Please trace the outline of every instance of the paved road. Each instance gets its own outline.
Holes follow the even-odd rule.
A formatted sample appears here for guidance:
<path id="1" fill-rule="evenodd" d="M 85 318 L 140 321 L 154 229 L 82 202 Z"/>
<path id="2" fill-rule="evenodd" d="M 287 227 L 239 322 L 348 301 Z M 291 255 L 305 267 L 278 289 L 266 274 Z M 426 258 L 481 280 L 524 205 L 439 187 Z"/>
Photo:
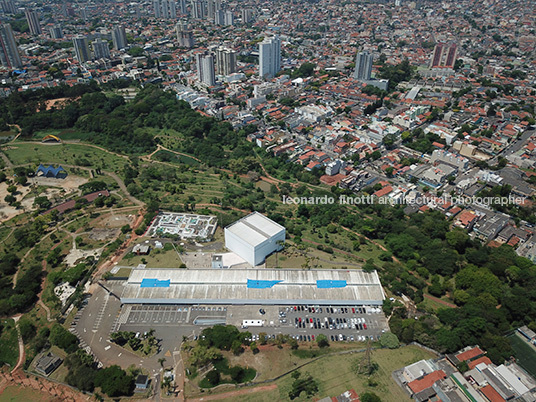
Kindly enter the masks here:
<path id="1" fill-rule="evenodd" d="M 513 154 L 517 152 L 522 148 L 523 148 L 529 138 L 536 133 L 536 130 L 528 130 L 521 135 L 520 139 L 516 141 L 508 146 L 496 156 L 489 160 L 489 165 L 494 165 L 498 163 L 499 156 L 505 157 Z"/>
<path id="2" fill-rule="evenodd" d="M 157 339 L 161 340 L 158 353 L 150 357 L 141 357 L 109 341 L 109 335 L 121 309 L 121 302 L 113 296 L 109 295 L 107 291 L 98 285 L 94 290 L 75 327 L 76 333 L 82 341 L 82 347 L 88 345 L 95 356 L 105 366 L 116 364 L 125 369 L 132 365 L 143 368 L 154 379 L 161 371 L 161 365 L 157 360 L 165 356 L 167 365 L 171 366 L 174 362 L 171 358 L 173 352 L 179 351 L 183 333 L 175 328 L 153 326 L 156 330 L 155 335 Z M 137 328 L 138 331 L 151 329 L 150 324 Z M 133 328 L 121 327 L 121 330 L 136 330 Z"/>
<path id="3" fill-rule="evenodd" d="M 114 297 L 109 295 L 104 289 L 100 287 L 96 287 L 87 305 L 83 310 L 79 320 L 76 326 L 76 332 L 82 342 L 90 347 L 97 359 L 106 366 L 114 364 L 119 364 L 122 368 L 126 368 L 131 365 L 140 366 L 148 370 L 152 376 L 159 371 L 160 367 L 156 357 L 148 358 L 142 358 L 114 344 L 109 341 L 109 333 L 120 309 L 121 303 Z"/>

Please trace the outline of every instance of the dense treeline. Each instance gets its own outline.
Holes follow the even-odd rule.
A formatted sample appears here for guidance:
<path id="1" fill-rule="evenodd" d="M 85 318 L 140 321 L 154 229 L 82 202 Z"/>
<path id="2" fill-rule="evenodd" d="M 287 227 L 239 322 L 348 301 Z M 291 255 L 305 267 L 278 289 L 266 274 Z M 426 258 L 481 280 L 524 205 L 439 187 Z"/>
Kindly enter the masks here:
<path id="1" fill-rule="evenodd" d="M 370 238 L 383 240 L 396 260 L 392 260 L 390 253 L 385 253 L 374 263 L 380 274 L 383 284 L 397 295 L 404 294 L 412 298 L 422 312 L 418 314 L 418 319 L 409 315 L 406 309 L 387 301 L 385 309 L 388 314 L 394 313 L 390 323 L 392 331 L 404 342 L 416 341 L 444 352 L 452 352 L 466 345 L 479 344 L 487 350 L 491 359 L 498 363 L 513 354 L 505 334 L 524 323 L 536 330 L 536 267 L 530 260 L 517 256 L 513 248 L 507 245 L 495 248 L 482 245 L 480 241 L 471 239 L 463 229 L 451 229 L 451 224 L 440 211 L 405 215 L 403 208 L 377 204 L 359 206 L 359 211 L 336 204 L 328 205 L 300 205 L 296 211 L 297 220 L 290 220 L 280 215 L 272 217 L 285 226 L 298 242 L 303 229 L 311 226 L 313 231 L 319 228 L 339 225 L 349 228 Z M 426 312 L 423 301 L 425 291 L 438 297 L 448 294 L 459 307 L 439 309 L 436 313 Z M 319 196 L 330 193 L 318 192 L 312 193 L 305 189 L 297 189 L 304 196 Z M 342 190 L 333 188 L 335 194 L 343 194 Z"/>
<path id="2" fill-rule="evenodd" d="M 154 86 L 148 86 L 141 90 L 134 100 L 127 104 L 121 96 L 104 94 L 92 83 L 77 90 L 48 92 L 44 93 L 16 94 L 0 104 L 0 111 L 5 111 L 9 123 L 21 124 L 23 136 L 30 137 L 38 130 L 74 128 L 89 134 L 89 141 L 117 152 L 132 154 L 147 153 L 155 149 L 157 140 L 146 130 L 146 127 L 175 130 L 185 139 L 180 150 L 202 158 L 208 165 L 218 165 L 229 159 L 241 157 L 251 153 L 251 147 L 239 138 L 230 125 L 202 115 L 191 109 L 186 102 L 178 101 L 173 93 L 164 91 Z M 44 110 L 43 100 L 61 96 L 81 98 L 70 101 L 64 108 Z"/>
<path id="3" fill-rule="evenodd" d="M 19 124 L 23 129 L 23 133 L 32 133 L 38 129 L 51 128 L 62 128 L 67 126 L 57 127 L 52 127 L 49 122 L 43 120 L 52 116 L 53 112 L 44 112 L 46 108 L 45 103 L 47 100 L 66 97 L 67 98 L 76 98 L 85 94 L 95 92 L 99 90 L 98 84 L 92 80 L 89 84 L 85 84 L 73 86 L 61 85 L 57 87 L 46 88 L 34 91 L 14 92 L 9 97 L 0 99 L 0 114 L 8 124 Z M 54 124 L 60 124 L 55 118 Z M 43 112 L 35 113 L 41 109 Z M 40 124 L 45 127 L 39 127 Z"/>
<path id="4" fill-rule="evenodd" d="M 0 275 L 0 316 L 7 316 L 25 311 L 33 305 L 37 300 L 37 295 L 41 288 L 41 280 L 42 270 L 41 265 L 35 264 L 26 269 L 23 273 L 19 274 L 17 282 L 13 287 L 13 280 L 12 276 L 4 275 Z M 9 254 L 6 257 L 14 260 L 17 259 Z"/>

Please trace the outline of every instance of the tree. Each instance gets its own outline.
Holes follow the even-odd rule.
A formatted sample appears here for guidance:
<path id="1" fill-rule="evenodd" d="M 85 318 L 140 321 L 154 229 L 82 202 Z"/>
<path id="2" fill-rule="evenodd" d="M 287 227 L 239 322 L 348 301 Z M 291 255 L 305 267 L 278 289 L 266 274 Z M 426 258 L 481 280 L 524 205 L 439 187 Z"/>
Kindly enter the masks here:
<path id="1" fill-rule="evenodd" d="M 225 350 L 229 350 L 233 346 L 234 342 L 238 340 L 241 344 L 242 342 L 240 338 L 242 336 L 239 331 L 235 326 L 227 325 L 226 326 L 220 325 L 216 325 L 212 327 L 204 329 L 202 332 L 203 337 L 200 341 L 201 344 L 208 346 L 213 346 L 219 349 Z"/>
<path id="2" fill-rule="evenodd" d="M 367 393 L 362 394 L 360 400 L 362 402 L 381 402 L 381 400 L 379 396 L 378 397 L 375 393 L 369 392 L 365 392 Z"/>
<path id="3" fill-rule="evenodd" d="M 4 201 L 11 205 L 16 201 L 16 197 L 12 196 L 14 195 L 9 194 L 5 196 Z"/>
<path id="4" fill-rule="evenodd" d="M 47 197 L 45 196 L 39 196 L 34 199 L 34 206 L 38 207 L 40 209 L 45 210 L 50 208 L 51 204 L 51 203 Z"/>
<path id="5" fill-rule="evenodd" d="M 211 370 L 211 371 L 207 373 L 206 377 L 205 377 L 207 381 L 208 381 L 210 385 L 215 386 L 219 384 L 221 379 L 221 376 L 219 371 L 215 370 Z"/>
<path id="6" fill-rule="evenodd" d="M 165 361 L 166 363 L 166 358 L 162 357 L 163 358 L 159 358 L 158 361 L 158 362 L 161 366 L 163 368 Z"/>
<path id="7" fill-rule="evenodd" d="M 315 379 L 311 375 L 307 374 L 302 377 L 299 372 L 295 371 L 293 374 L 294 381 L 289 392 L 289 398 L 292 400 L 300 396 L 300 394 L 305 393 L 307 396 L 311 396 L 318 392 L 318 385 Z"/>
<path id="8" fill-rule="evenodd" d="M 52 344 L 57 346 L 69 353 L 76 351 L 78 344 L 78 338 L 59 324 L 55 323 L 52 327 L 50 333 L 49 339 Z"/>
<path id="9" fill-rule="evenodd" d="M 399 342 L 398 337 L 394 334 L 390 332 L 385 332 L 387 333 L 382 334 L 380 338 L 380 343 L 382 347 L 386 347 L 390 349 L 394 349 L 399 347 Z"/>
<path id="10" fill-rule="evenodd" d="M 317 341 L 318 346 L 321 348 L 328 347 L 329 345 L 328 339 L 326 335 L 323 334 L 319 334 L 316 339 Z"/>
<path id="11" fill-rule="evenodd" d="M 79 349 L 78 351 L 67 356 L 65 360 L 65 365 L 68 367 L 69 371 L 65 379 L 68 384 L 84 391 L 92 392 L 94 389 L 94 381 L 96 373 L 93 367 L 93 359 L 84 351 Z"/>
<path id="12" fill-rule="evenodd" d="M 30 321 L 27 319 L 21 319 L 18 324 L 21 335 L 24 341 L 27 342 L 34 338 L 36 334 L 36 328 L 34 324 Z"/>
<path id="13" fill-rule="evenodd" d="M 395 143 L 397 138 L 395 134 L 387 134 L 383 139 L 383 143 L 386 148 L 392 148 Z"/>
<path id="14" fill-rule="evenodd" d="M 113 365 L 97 372 L 95 379 L 95 385 L 101 388 L 102 392 L 111 397 L 117 397 L 123 395 L 131 395 L 134 387 L 134 378 L 128 374 L 117 365 Z"/>
<path id="15" fill-rule="evenodd" d="M 250 344 L 250 348 L 253 354 L 255 354 L 259 353 L 259 349 L 256 342 L 251 342 Z"/>
<path id="16" fill-rule="evenodd" d="M 238 366 L 234 366 L 229 369 L 231 378 L 235 383 L 242 383 L 245 375 L 245 371 L 242 367 Z"/>

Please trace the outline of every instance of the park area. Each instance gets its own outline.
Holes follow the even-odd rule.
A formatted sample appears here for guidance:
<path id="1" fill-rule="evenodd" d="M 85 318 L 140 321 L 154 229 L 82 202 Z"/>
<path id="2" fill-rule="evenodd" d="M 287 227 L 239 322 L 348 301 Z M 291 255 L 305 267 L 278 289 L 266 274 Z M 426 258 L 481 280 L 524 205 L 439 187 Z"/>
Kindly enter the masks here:
<path id="1" fill-rule="evenodd" d="M 332 345 L 329 349 L 319 349 L 315 346 L 302 346 L 297 350 L 291 350 L 287 345 L 280 349 L 273 345 L 260 347 L 260 352 L 254 355 L 249 348 L 238 357 L 229 352 L 223 352 L 230 365 L 237 365 L 258 369 L 254 382 L 260 382 L 286 374 L 276 381 L 261 384 L 257 387 L 231 391 L 233 386 L 220 386 L 217 400 L 228 401 L 246 401 L 257 402 L 288 401 L 294 379 L 290 372 L 297 368 L 302 378 L 311 375 L 318 387 L 318 391 L 313 395 L 306 396 L 304 392 L 293 401 L 306 401 L 331 396 L 337 396 L 348 390 L 353 389 L 360 395 L 366 392 L 372 392 L 379 396 L 382 401 L 410 401 L 409 396 L 397 384 L 390 375 L 393 371 L 420 360 L 436 357 L 435 355 L 417 346 L 406 346 L 396 349 L 379 349 L 372 352 L 371 361 L 377 364 L 377 370 L 369 377 L 363 374 L 356 374 L 356 369 L 363 359 L 365 345 L 357 343 Z M 198 388 L 187 382 L 186 394 L 197 397 L 206 396 L 206 391 L 200 394 Z M 199 382 L 196 377 L 194 383 Z"/>
<path id="2" fill-rule="evenodd" d="M 52 144 L 32 143 L 16 141 L 5 147 L 3 151 L 15 166 L 32 163 L 37 164 L 41 163 L 45 165 L 52 164 L 61 164 L 99 168 L 105 170 L 118 172 L 122 171 L 128 160 L 124 158 L 107 151 L 102 150 L 94 146 L 81 144 Z"/>

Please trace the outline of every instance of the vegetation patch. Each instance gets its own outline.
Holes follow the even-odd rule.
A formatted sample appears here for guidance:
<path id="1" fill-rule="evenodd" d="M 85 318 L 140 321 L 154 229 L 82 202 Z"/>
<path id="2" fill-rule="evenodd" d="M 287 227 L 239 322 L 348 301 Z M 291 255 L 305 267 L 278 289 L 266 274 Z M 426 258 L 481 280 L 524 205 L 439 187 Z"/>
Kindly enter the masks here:
<path id="1" fill-rule="evenodd" d="M 0 323 L 0 364 L 7 364 L 11 367 L 15 367 L 17 363 L 19 356 L 18 336 L 14 320 L 10 319 L 3 319 Z"/>

